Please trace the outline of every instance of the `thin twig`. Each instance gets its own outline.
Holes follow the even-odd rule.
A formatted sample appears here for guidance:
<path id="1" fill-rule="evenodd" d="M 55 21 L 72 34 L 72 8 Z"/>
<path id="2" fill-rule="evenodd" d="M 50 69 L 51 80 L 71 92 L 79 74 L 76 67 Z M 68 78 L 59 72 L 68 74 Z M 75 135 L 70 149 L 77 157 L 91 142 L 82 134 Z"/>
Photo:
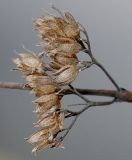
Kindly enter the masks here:
<path id="1" fill-rule="evenodd" d="M 86 27 L 83 27 L 80 23 L 80 25 L 82 29 L 82 31 L 86 37 L 86 39 L 87 43 L 86 43 L 88 47 L 87 49 L 83 43 L 84 42 L 80 40 L 79 42 L 82 47 L 83 47 L 83 50 L 86 54 L 87 52 L 90 57 L 93 63 L 99 67 L 105 74 L 116 88 L 119 92 L 120 91 L 120 87 L 119 86 L 113 78 L 108 72 L 102 64 L 98 62 L 94 56 L 93 56 L 90 43 L 89 37 L 87 32 L 85 28 Z"/>
<path id="2" fill-rule="evenodd" d="M 104 106 L 114 104 L 112 103 L 116 102 L 116 98 L 112 99 L 114 100 L 108 101 L 98 102 L 94 102 L 94 101 L 86 105 L 87 106 L 83 108 L 79 111 L 76 111 L 66 110 L 68 114 L 64 117 L 67 118 L 68 118 L 82 114 L 82 113 L 92 107 L 99 106 Z"/>
<path id="3" fill-rule="evenodd" d="M 120 88 L 116 82 L 113 78 L 104 67 L 101 63 L 99 63 L 94 57 L 93 61 L 94 60 L 95 65 L 97 65 L 105 74 L 110 80 L 116 88 L 119 92 L 120 90 Z"/>
<path id="4" fill-rule="evenodd" d="M 62 142 L 67 135 L 74 125 L 78 117 L 78 115 L 76 115 L 71 123 L 66 130 L 66 132 L 62 135 L 64 136 L 60 137 L 60 139 Z"/>
<path id="5" fill-rule="evenodd" d="M 87 103 L 89 103 L 91 101 L 89 100 L 82 95 L 70 84 L 69 86 L 72 91 L 82 99 Z"/>
<path id="6" fill-rule="evenodd" d="M 65 19 L 64 15 L 63 14 L 59 8 L 58 8 L 53 4 L 51 4 L 51 8 L 58 12 L 63 19 Z"/>

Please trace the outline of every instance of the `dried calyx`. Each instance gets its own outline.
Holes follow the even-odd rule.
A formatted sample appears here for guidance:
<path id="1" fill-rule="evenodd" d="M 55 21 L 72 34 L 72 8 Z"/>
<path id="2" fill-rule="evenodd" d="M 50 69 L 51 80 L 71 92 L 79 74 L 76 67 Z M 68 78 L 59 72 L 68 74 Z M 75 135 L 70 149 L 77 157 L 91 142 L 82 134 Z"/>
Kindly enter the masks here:
<path id="1" fill-rule="evenodd" d="M 18 58 L 14 59 L 14 63 L 16 64 L 18 70 L 20 70 L 24 75 L 28 85 L 37 98 L 34 102 L 36 104 L 36 108 L 34 112 L 38 114 L 38 122 L 34 123 L 35 127 L 39 127 L 39 131 L 30 136 L 27 140 L 30 144 L 34 144 L 37 146 L 31 152 L 35 152 L 47 147 L 62 147 L 62 144 L 60 144 L 59 137 L 55 136 L 64 128 L 64 120 L 65 116 L 63 110 L 61 107 L 61 100 L 63 96 L 60 94 L 63 87 L 68 85 L 72 83 L 76 78 L 79 72 L 84 69 L 89 67 L 92 64 L 89 62 L 82 62 L 78 60 L 77 53 L 81 50 L 81 46 L 78 42 L 78 39 L 80 39 L 80 29 L 78 24 L 73 17 L 69 12 L 64 12 L 64 18 L 50 15 L 43 16 L 34 21 L 34 25 L 35 29 L 39 32 L 39 36 L 44 41 L 39 46 L 44 50 L 49 59 L 49 63 L 45 63 L 42 56 L 26 50 L 24 53 L 20 53 Z"/>

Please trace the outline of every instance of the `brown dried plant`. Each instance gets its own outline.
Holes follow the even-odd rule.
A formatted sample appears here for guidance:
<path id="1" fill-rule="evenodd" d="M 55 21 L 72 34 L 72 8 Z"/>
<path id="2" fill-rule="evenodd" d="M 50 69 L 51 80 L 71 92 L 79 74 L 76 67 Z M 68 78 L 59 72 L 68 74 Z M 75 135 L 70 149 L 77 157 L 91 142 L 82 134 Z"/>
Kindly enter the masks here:
<path id="1" fill-rule="evenodd" d="M 68 12 L 63 13 L 58 9 L 54 6 L 51 7 L 58 12 L 61 16 L 56 16 L 48 14 L 37 19 L 33 23 L 34 27 L 38 32 L 40 38 L 42 42 L 38 45 L 42 48 L 43 51 L 40 55 L 28 50 L 25 50 L 21 53 L 13 60 L 16 65 L 16 70 L 21 71 L 27 83 L 23 85 L 14 83 L 4 83 L 0 82 L 0 87 L 6 88 L 25 89 L 31 90 L 32 93 L 36 96 L 36 100 L 34 100 L 36 107 L 34 111 L 37 114 L 38 118 L 37 122 L 34 123 L 34 126 L 39 128 L 38 131 L 27 138 L 27 141 L 35 146 L 31 152 L 36 152 L 47 147 L 59 147 L 63 148 L 62 142 L 73 126 L 79 115 L 91 107 L 109 105 L 115 102 L 121 101 L 132 102 L 132 94 L 130 91 L 120 88 L 116 82 L 103 66 L 103 65 L 98 62 L 92 53 L 89 39 L 88 34 L 84 27 L 76 21 L 72 15 Z M 79 73 L 80 72 L 92 66 L 93 64 L 100 68 L 105 74 L 109 79 L 114 86 L 115 86 L 116 90 L 98 90 L 80 89 L 74 88 L 71 84 L 76 78 Z M 84 100 L 83 108 L 79 111 L 75 111 L 64 109 L 61 104 L 62 98 L 68 94 L 74 94 L 78 96 Z M 114 98 L 110 101 L 92 101 L 87 98 L 83 96 L 83 94 L 90 95 L 108 96 Z M 90 61 L 82 61 L 78 58 L 78 54 L 80 51 L 84 52 L 90 57 Z M 74 117 L 69 126 L 65 129 L 64 123 L 64 119 Z M 49 61 L 45 60 L 47 56 Z"/>
<path id="2" fill-rule="evenodd" d="M 40 56 L 33 52 L 29 52 L 20 53 L 18 58 L 13 60 L 17 67 L 16 69 L 21 71 L 24 75 L 24 76 L 27 81 L 27 86 L 31 88 L 36 97 L 38 97 L 34 102 L 36 105 L 36 109 L 35 111 L 38 115 L 38 121 L 34 125 L 35 127 L 39 127 L 39 131 L 32 135 L 27 139 L 28 142 L 37 146 L 33 148 L 32 152 L 38 151 L 46 147 L 62 147 L 61 140 L 60 141 L 57 135 L 64 127 L 64 112 L 61 108 L 61 100 L 64 95 L 61 94 L 63 87 L 72 83 L 76 78 L 81 68 L 85 66 L 82 61 L 79 67 L 79 62 L 76 55 L 81 49 L 81 45 L 77 41 L 80 37 L 80 30 L 79 25 L 74 19 L 72 15 L 68 12 L 64 12 L 65 19 L 55 16 L 51 16 L 47 15 L 37 19 L 34 23 L 35 29 L 38 30 L 40 38 L 45 42 L 40 45 L 45 51 L 49 59 L 49 64 L 45 63 L 43 59 L 44 56 Z"/>

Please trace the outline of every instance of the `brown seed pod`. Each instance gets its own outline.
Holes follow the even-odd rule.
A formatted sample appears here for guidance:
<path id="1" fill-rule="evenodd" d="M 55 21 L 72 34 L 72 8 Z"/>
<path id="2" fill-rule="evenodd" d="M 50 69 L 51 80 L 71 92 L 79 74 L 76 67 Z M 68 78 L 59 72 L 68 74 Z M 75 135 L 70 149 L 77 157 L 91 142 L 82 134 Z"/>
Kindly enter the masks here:
<path id="1" fill-rule="evenodd" d="M 64 37 L 65 35 L 66 34 L 62 31 L 64 30 L 62 29 L 65 23 L 65 21 L 59 17 L 51 16 L 44 16 L 40 18 L 34 22 L 34 25 L 36 28 L 40 33 L 42 35 L 41 38 L 45 40 L 53 40 L 58 37 Z"/>
<path id="2" fill-rule="evenodd" d="M 78 39 L 80 36 L 80 30 L 75 28 L 75 27 L 69 24 L 65 26 L 64 31 L 67 37 L 74 39 Z"/>
<path id="3" fill-rule="evenodd" d="M 28 85 L 31 89 L 32 87 L 32 92 L 36 94 L 35 95 L 38 97 L 39 95 L 39 97 L 43 95 L 48 94 L 54 93 L 57 89 L 57 87 L 53 81 L 53 79 L 52 81 L 49 77 L 45 76 L 42 76 L 30 75 L 26 77 L 26 79 L 28 82 L 27 86 Z"/>
<path id="4" fill-rule="evenodd" d="M 67 85 L 71 83 L 73 81 L 74 81 L 79 72 L 79 70 L 77 66 L 75 65 L 67 65 L 63 67 L 54 74 L 55 76 L 54 80 L 56 80 L 54 81 L 60 85 Z"/>
<path id="5" fill-rule="evenodd" d="M 30 136 L 27 141 L 32 144 L 37 144 L 37 146 L 31 151 L 34 152 L 46 147 L 59 147 L 61 146 L 57 144 L 54 138 L 54 135 L 60 131 L 61 128 L 62 130 L 64 123 L 64 114 L 62 111 L 61 113 L 57 112 L 53 112 L 50 116 L 42 116 L 44 117 L 40 119 L 36 124 L 37 125 L 43 128 L 39 131 Z"/>
<path id="6" fill-rule="evenodd" d="M 43 140 L 48 138 L 49 134 L 48 131 L 49 133 L 48 129 L 43 129 L 39 131 L 37 131 L 37 132 L 33 134 L 27 139 L 28 143 L 34 144 L 35 143 L 39 143 L 43 141 Z"/>
<path id="7" fill-rule="evenodd" d="M 65 19 L 66 17 L 66 22 L 76 27 L 77 28 L 78 28 L 78 24 L 75 20 L 73 16 L 67 11 L 64 11 Z"/>
<path id="8" fill-rule="evenodd" d="M 56 119 L 55 115 L 53 116 L 49 116 L 43 119 L 38 120 L 36 123 L 34 123 L 36 127 L 49 128 L 51 129 L 51 125 L 52 126 L 56 125 L 56 122 L 55 117 Z"/>
<path id="9" fill-rule="evenodd" d="M 71 39 L 67 38 L 61 38 L 53 42 L 50 42 L 45 44 L 41 44 L 38 46 L 40 46 L 46 50 L 49 54 L 50 55 L 55 55 L 56 53 L 60 53 L 60 55 L 69 57 L 73 57 L 75 55 L 79 52 L 81 48 L 79 44 L 75 41 Z"/>
<path id="10" fill-rule="evenodd" d="M 27 76 L 26 77 L 27 82 L 28 80 L 28 85 L 32 88 L 34 88 L 39 85 L 41 86 L 50 85 L 54 85 L 54 83 L 52 79 L 51 79 L 47 76 L 32 75 L 31 75 Z"/>
<path id="11" fill-rule="evenodd" d="M 22 71 L 27 75 L 35 73 L 33 74 L 37 73 L 36 74 L 44 75 L 47 73 L 42 72 L 43 70 L 44 67 L 45 69 L 45 65 L 40 57 L 39 57 L 33 52 L 24 52 L 26 53 L 21 53 L 19 54 L 19 58 L 17 58 L 13 60 L 16 65 L 18 70 Z"/>
<path id="12" fill-rule="evenodd" d="M 42 87 L 40 86 L 36 86 L 36 87 L 32 89 L 32 92 L 38 97 L 49 94 L 54 93 L 56 90 L 56 86 L 52 85 L 47 85 L 43 86 Z"/>
<path id="13" fill-rule="evenodd" d="M 36 29 L 40 32 L 41 38 L 45 40 L 52 41 L 53 39 L 53 41 L 58 37 L 65 37 L 74 39 L 78 39 L 80 36 L 80 31 L 78 23 L 76 22 L 72 15 L 68 12 L 64 12 L 65 18 L 65 19 L 55 16 L 45 16 L 38 18 L 35 22 L 34 20 L 34 25 Z"/>
<path id="14" fill-rule="evenodd" d="M 60 96 L 59 96 L 55 93 L 51 93 L 53 94 L 44 95 L 35 100 L 34 102 L 37 103 L 36 110 L 35 112 L 40 114 L 41 115 L 49 110 L 54 106 L 58 108 L 60 107 Z"/>
<path id="15" fill-rule="evenodd" d="M 54 141 L 50 141 L 47 139 L 45 140 L 40 143 L 35 147 L 32 149 L 32 151 L 33 153 L 41 150 L 42 149 L 52 146 L 53 143 L 54 145 Z"/>
<path id="16" fill-rule="evenodd" d="M 54 105 L 59 101 L 59 98 L 57 94 L 56 93 L 52 93 L 52 94 L 45 95 L 40 97 L 34 101 L 35 103 L 39 104 L 43 103 L 41 104 L 46 103 Z"/>
<path id="17" fill-rule="evenodd" d="M 76 65 L 78 62 L 77 56 L 71 57 L 62 56 L 58 53 L 54 56 L 50 57 L 52 62 L 56 62 L 60 67 L 62 67 L 66 65 L 71 65 L 72 64 Z"/>
<path id="18" fill-rule="evenodd" d="M 53 106 L 55 109 L 59 109 L 60 107 L 60 101 L 59 101 L 55 104 L 57 105 L 49 105 L 48 103 L 44 103 L 38 104 L 36 106 L 36 110 L 34 112 L 38 114 L 39 114 L 40 119 L 42 115 L 47 112 L 51 110 L 52 110 Z"/>
<path id="19" fill-rule="evenodd" d="M 47 114 L 45 114 L 41 115 L 39 119 L 35 124 L 34 122 L 35 127 L 39 127 L 47 129 L 49 129 L 54 133 L 58 131 L 63 128 L 64 122 L 64 113 L 62 112 L 59 113 L 55 111 L 56 112 L 54 112 L 50 114 L 45 115 Z"/>
<path id="20" fill-rule="evenodd" d="M 80 36 L 80 31 L 78 23 L 76 22 L 74 18 L 70 13 L 66 11 L 65 13 L 64 11 L 64 14 L 66 18 L 67 23 L 69 23 L 69 25 L 66 25 L 64 31 L 68 37 L 75 39 L 78 39 Z"/>
<path id="21" fill-rule="evenodd" d="M 62 32 L 62 29 L 65 23 L 66 23 L 62 18 L 54 16 L 43 16 L 34 21 L 34 26 L 38 29 L 45 27 L 47 27 L 54 30 L 56 32 L 60 32 L 58 31 Z"/>

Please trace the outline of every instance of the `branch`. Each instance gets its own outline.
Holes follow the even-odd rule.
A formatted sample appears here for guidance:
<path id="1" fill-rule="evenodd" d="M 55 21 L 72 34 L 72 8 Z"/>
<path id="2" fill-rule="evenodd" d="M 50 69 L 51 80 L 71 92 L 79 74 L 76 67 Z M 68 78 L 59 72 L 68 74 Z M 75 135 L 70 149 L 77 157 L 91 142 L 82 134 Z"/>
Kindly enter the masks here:
<path id="1" fill-rule="evenodd" d="M 0 88 L 14 89 L 25 90 L 32 90 L 24 84 L 20 83 L 10 82 L 1 82 L 0 80 Z"/>
<path id="2" fill-rule="evenodd" d="M 121 91 L 112 90 L 96 89 L 86 89 L 76 88 L 76 89 L 80 94 L 85 95 L 101 96 L 109 97 L 118 98 L 119 101 L 130 102 L 132 102 L 132 92 L 125 89 L 119 90 Z M 1 82 L 0 80 L 0 88 L 14 89 L 25 90 L 31 90 L 31 88 L 27 87 L 25 84 L 12 82 Z M 69 94 L 73 94 L 73 93 L 70 89 L 66 89 L 62 92 L 66 95 L 66 94 L 68 95 Z"/>

